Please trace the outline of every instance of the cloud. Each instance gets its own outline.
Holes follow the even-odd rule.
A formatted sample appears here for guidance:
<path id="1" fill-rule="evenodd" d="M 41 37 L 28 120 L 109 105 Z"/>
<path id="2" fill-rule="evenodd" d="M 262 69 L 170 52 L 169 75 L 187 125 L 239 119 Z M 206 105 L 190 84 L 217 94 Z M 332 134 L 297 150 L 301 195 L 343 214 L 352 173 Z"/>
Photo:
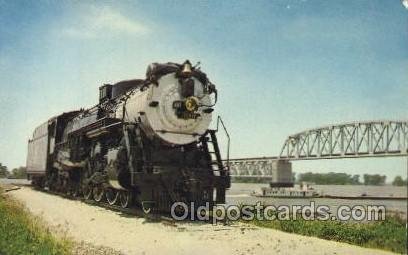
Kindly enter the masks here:
<path id="1" fill-rule="evenodd" d="M 112 35 L 118 35 L 139 36 L 148 33 L 148 28 L 143 24 L 125 16 L 118 11 L 106 6 L 102 7 L 88 7 L 88 10 L 79 14 L 77 18 L 71 19 L 69 23 L 61 31 L 62 35 L 74 38 L 89 39 L 104 37 Z"/>
<path id="2" fill-rule="evenodd" d="M 408 9 L 408 0 L 402 0 L 402 3 L 405 8 Z"/>

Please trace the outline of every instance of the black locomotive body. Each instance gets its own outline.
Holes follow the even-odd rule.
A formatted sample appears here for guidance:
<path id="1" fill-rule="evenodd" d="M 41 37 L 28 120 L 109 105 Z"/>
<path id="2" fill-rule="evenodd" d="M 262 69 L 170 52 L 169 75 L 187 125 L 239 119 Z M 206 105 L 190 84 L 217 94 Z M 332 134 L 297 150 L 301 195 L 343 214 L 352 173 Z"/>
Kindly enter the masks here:
<path id="1" fill-rule="evenodd" d="M 139 206 L 147 213 L 153 211 L 168 212 L 174 202 L 193 202 L 197 205 L 225 203 L 225 192 L 230 186 L 229 168 L 223 165 L 216 137 L 216 130 L 208 129 L 214 104 L 208 95 L 217 93 L 215 87 L 203 72 L 186 61 L 182 64 L 167 63 L 149 65 L 145 80 L 135 80 L 123 81 L 113 85 L 103 85 L 100 89 L 100 103 L 90 109 L 68 112 L 52 118 L 34 130 L 33 138 L 29 140 L 27 162 L 27 172 L 34 186 L 74 196 L 83 196 L 87 199 L 128 207 Z"/>

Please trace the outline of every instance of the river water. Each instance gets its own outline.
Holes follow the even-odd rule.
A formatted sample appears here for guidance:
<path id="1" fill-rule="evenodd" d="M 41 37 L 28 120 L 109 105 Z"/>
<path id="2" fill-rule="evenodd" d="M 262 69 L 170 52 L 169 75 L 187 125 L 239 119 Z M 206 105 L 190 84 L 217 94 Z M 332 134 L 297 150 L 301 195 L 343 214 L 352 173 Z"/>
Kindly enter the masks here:
<path id="1" fill-rule="evenodd" d="M 312 201 L 314 201 L 316 206 L 321 205 L 326 205 L 330 207 L 330 211 L 334 212 L 339 206 L 344 205 L 352 206 L 356 205 L 360 205 L 364 206 L 369 205 L 384 205 L 387 211 L 397 211 L 401 213 L 406 217 L 407 213 L 407 200 L 361 200 L 317 198 L 282 198 L 258 197 L 250 196 L 250 193 L 255 190 L 257 191 L 262 187 L 268 187 L 268 184 L 244 183 L 232 183 L 230 190 L 227 191 L 226 203 L 230 205 L 245 204 L 252 205 L 259 201 L 266 205 L 273 205 L 275 206 L 286 205 L 290 206 L 295 205 L 308 205 Z M 407 187 L 398 187 L 389 185 L 381 186 L 349 185 L 313 185 L 314 189 L 321 194 L 340 196 L 359 196 L 365 192 L 368 196 L 407 196 Z"/>

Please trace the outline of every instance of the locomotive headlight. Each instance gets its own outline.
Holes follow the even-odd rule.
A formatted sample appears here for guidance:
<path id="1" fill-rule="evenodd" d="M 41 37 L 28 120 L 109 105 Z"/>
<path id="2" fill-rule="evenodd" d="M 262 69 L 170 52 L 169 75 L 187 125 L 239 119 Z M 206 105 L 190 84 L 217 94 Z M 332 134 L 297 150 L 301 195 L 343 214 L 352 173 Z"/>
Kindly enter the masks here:
<path id="1" fill-rule="evenodd" d="M 189 97 L 185 100 L 185 109 L 190 112 L 193 112 L 198 110 L 199 101 L 198 98 L 197 98 L 193 96 Z"/>

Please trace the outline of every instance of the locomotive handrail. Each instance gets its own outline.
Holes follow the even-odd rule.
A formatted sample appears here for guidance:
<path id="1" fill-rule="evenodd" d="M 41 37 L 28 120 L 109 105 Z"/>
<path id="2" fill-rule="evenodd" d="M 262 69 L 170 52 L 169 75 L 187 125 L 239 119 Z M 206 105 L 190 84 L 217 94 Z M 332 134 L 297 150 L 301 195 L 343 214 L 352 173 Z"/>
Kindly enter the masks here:
<path id="1" fill-rule="evenodd" d="M 193 133 L 181 132 L 166 130 L 155 130 L 153 131 L 164 133 L 178 134 L 183 135 L 199 136 L 201 136 L 204 134 Z"/>
<path id="2" fill-rule="evenodd" d="M 219 126 L 220 122 L 222 126 L 225 133 L 227 137 L 227 167 L 229 171 L 229 165 L 230 149 L 230 136 L 224 123 L 221 117 L 221 116 L 218 115 L 217 120 L 216 132 L 218 132 L 219 128 Z"/>

